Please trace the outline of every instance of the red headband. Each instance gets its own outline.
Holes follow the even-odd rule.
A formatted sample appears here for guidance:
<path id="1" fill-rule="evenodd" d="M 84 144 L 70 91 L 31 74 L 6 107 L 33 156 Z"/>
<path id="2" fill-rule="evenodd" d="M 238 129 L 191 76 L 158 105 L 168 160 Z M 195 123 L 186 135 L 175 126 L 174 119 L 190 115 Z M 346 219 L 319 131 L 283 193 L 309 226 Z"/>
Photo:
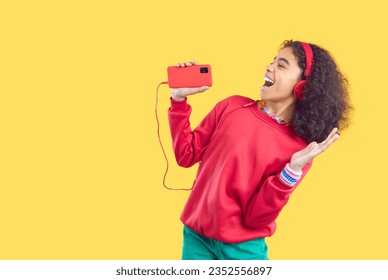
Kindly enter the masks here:
<path id="1" fill-rule="evenodd" d="M 299 42 L 301 45 L 303 47 L 306 59 L 306 67 L 304 72 L 304 76 L 308 77 L 311 76 L 313 66 L 314 62 L 313 57 L 313 53 L 311 47 L 308 43 L 303 42 Z"/>
<path id="2" fill-rule="evenodd" d="M 304 89 L 307 83 L 307 78 L 311 76 L 314 62 L 313 59 L 313 53 L 310 45 L 306 43 L 302 42 L 299 42 L 303 48 L 305 54 L 306 62 L 306 67 L 303 74 L 306 78 L 305 80 L 301 80 L 295 85 L 294 90 L 294 94 L 298 100 L 299 100 L 303 99 L 303 95 Z"/>

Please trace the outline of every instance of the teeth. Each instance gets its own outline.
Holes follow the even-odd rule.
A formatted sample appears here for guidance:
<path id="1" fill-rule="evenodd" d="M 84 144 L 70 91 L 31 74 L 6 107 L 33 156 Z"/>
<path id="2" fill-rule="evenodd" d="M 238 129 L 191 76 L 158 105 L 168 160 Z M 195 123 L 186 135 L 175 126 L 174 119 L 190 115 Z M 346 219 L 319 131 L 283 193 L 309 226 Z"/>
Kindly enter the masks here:
<path id="1" fill-rule="evenodd" d="M 269 78 L 265 76 L 264 79 L 264 80 L 273 84 L 275 82 Z"/>

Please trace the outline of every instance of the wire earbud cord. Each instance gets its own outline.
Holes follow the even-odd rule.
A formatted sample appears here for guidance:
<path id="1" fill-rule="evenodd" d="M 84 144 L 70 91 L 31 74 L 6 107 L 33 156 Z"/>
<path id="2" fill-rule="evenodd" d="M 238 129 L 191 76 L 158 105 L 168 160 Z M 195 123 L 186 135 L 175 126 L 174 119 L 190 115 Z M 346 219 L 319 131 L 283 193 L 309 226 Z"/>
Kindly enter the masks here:
<path id="1" fill-rule="evenodd" d="M 161 147 L 164 157 L 166 161 L 166 169 L 163 178 L 163 187 L 169 190 L 174 190 L 189 191 L 193 188 L 186 189 L 188 188 L 172 188 L 167 186 L 166 183 L 166 179 L 169 168 L 169 161 L 162 143 L 160 133 L 160 125 L 159 121 L 157 107 L 158 109 L 158 93 L 159 87 L 163 84 L 168 84 L 168 82 L 162 82 L 157 86 L 156 93 L 156 98 L 155 113 L 157 124 L 157 132 L 159 143 Z"/>
<path id="2" fill-rule="evenodd" d="M 158 93 L 159 87 L 163 84 L 168 84 L 168 82 L 162 82 L 157 86 L 156 93 L 156 99 L 155 112 L 157 124 L 157 131 L 158 139 L 166 161 L 166 170 L 163 177 L 163 185 L 166 189 L 173 190 L 177 190 L 188 191 L 192 190 L 192 187 L 188 189 L 189 188 L 173 188 L 167 187 L 165 182 L 169 168 L 169 162 L 164 148 L 161 140 L 160 131 L 160 124 L 159 122 L 157 109 L 158 107 Z M 209 142 L 211 142 L 215 135 L 216 135 L 223 124 L 226 117 L 237 110 L 243 108 L 251 107 L 253 105 L 257 104 L 258 101 L 256 101 L 252 100 L 250 103 L 240 106 L 229 112 L 221 118 L 221 119 Z M 207 146 L 203 148 L 206 150 Z"/>

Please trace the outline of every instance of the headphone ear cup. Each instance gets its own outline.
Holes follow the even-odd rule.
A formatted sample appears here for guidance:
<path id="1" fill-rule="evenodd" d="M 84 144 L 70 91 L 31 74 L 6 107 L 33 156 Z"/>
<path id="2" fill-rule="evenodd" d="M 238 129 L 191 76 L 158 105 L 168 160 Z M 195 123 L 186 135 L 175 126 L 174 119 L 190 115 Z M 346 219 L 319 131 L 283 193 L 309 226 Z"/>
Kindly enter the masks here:
<path id="1" fill-rule="evenodd" d="M 300 100 L 303 98 L 303 92 L 307 82 L 306 80 L 302 80 L 300 81 L 295 85 L 294 90 L 294 94 L 297 99 Z"/>

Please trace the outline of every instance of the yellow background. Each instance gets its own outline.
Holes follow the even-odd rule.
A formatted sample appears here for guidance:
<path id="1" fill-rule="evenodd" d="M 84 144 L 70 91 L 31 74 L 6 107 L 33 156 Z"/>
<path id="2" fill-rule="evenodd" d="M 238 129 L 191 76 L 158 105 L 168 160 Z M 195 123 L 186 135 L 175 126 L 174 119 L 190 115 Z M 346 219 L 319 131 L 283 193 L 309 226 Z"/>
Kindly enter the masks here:
<path id="1" fill-rule="evenodd" d="M 157 138 L 154 110 L 156 86 L 167 78 L 166 66 L 193 59 L 212 65 L 214 87 L 206 93 L 189 98 L 193 106 L 192 123 L 194 127 L 218 101 L 232 94 L 239 94 L 258 99 L 265 67 L 273 59 L 281 42 L 285 39 L 303 40 L 320 45 L 331 52 L 350 81 L 352 102 L 355 108 L 352 125 L 337 143 L 315 161 L 314 167 L 294 194 L 278 219 L 278 229 L 274 236 L 267 239 L 270 259 L 388 259 L 387 235 L 388 187 L 387 178 L 386 117 L 388 96 L 385 83 L 387 70 L 386 35 L 387 17 L 383 0 L 358 1 L 126 1 L 1 1 L 0 9 L 0 259 L 180 259 L 182 225 L 178 218 L 189 193 L 164 190 L 162 185 L 165 163 Z M 183 169 L 176 166 L 171 150 L 166 112 L 169 105 L 169 88 L 165 85 L 160 88 L 159 113 L 162 137 L 171 165 L 167 180 L 168 185 L 174 187 L 190 187 L 197 168 Z"/>

